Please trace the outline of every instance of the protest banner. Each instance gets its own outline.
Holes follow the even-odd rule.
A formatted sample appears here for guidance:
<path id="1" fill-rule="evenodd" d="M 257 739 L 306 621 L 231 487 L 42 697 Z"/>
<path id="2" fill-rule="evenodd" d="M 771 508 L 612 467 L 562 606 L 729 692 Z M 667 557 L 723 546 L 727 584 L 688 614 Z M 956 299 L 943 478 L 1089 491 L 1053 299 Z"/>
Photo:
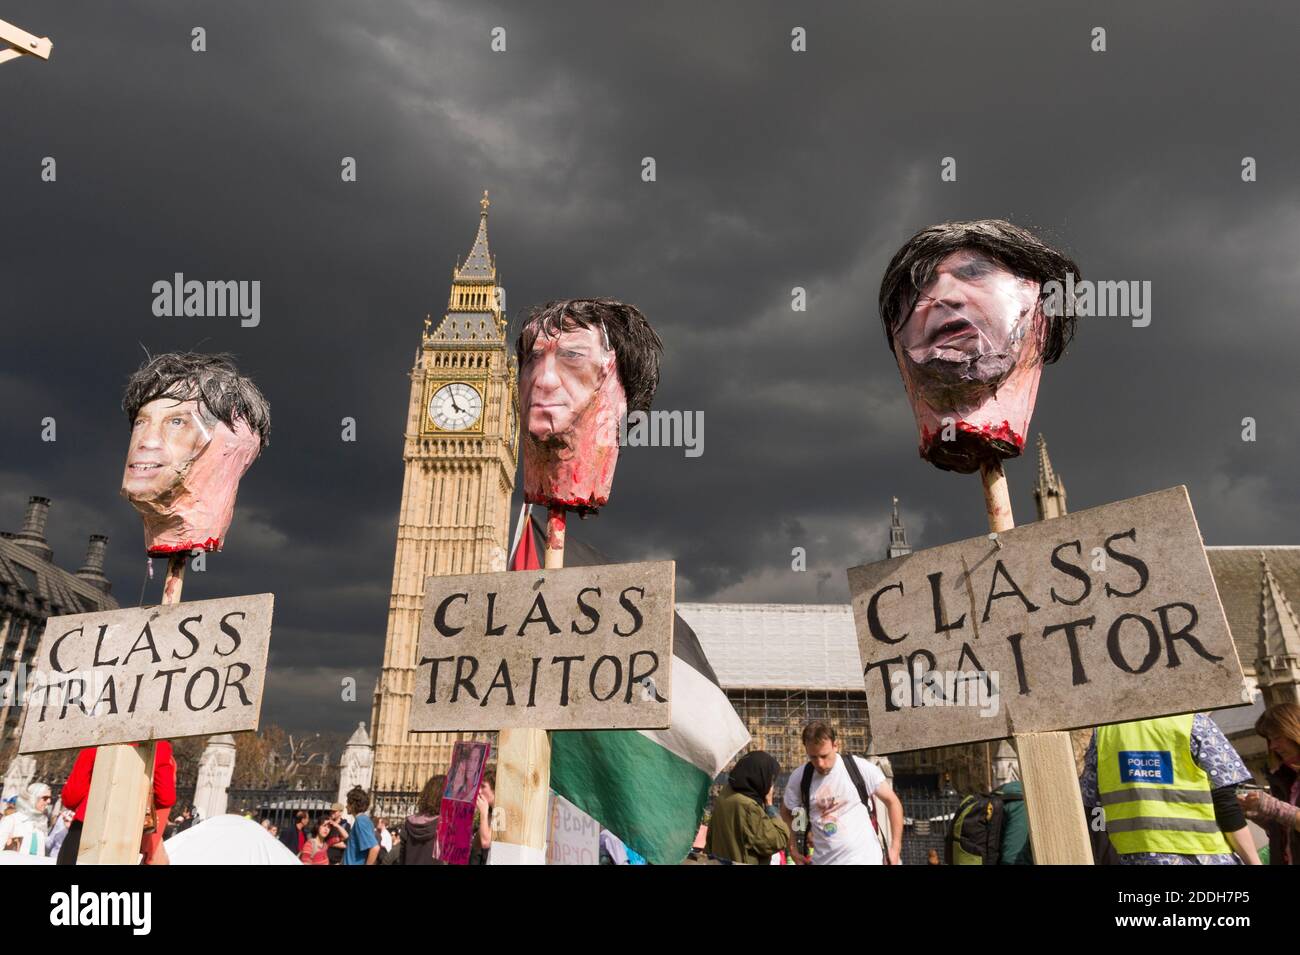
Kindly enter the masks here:
<path id="1" fill-rule="evenodd" d="M 258 727 L 274 599 L 272 593 L 157 606 L 97 612 L 49 618 L 35 660 L 35 678 L 30 685 L 21 748 L 23 753 L 252 730 Z"/>
<path id="2" fill-rule="evenodd" d="M 1044 308 L 1043 288 L 1080 271 L 1069 257 L 1034 234 L 1004 219 L 942 222 L 915 233 L 892 257 L 881 280 L 879 306 L 887 343 L 894 356 L 916 422 L 921 456 L 939 469 L 963 473 L 980 473 L 992 539 L 1015 526 L 1002 461 L 1019 455 L 1023 448 L 1044 365 L 1059 361 L 1076 328 L 1072 309 Z M 1051 732 L 1016 736 L 1036 860 L 1041 864 L 1091 864 L 1092 856 L 1067 733 Z"/>
<path id="3" fill-rule="evenodd" d="M 665 729 L 671 722 L 671 672 L 675 566 L 671 560 L 564 569 L 430 577 L 426 584 L 410 724 L 412 731 L 465 731 L 523 727 L 545 729 Z"/>
<path id="4" fill-rule="evenodd" d="M 567 514 L 571 510 L 586 518 L 608 503 L 619 453 L 618 428 L 629 410 L 649 410 L 658 385 L 662 342 L 638 307 L 611 299 L 573 299 L 552 302 L 531 311 L 521 329 L 517 348 L 524 501 L 547 507 L 545 569 L 563 568 Z M 544 864 L 551 753 L 551 740 L 543 728 L 503 726 L 499 736 L 498 775 L 498 808 L 505 825 L 492 856 L 495 864 Z M 671 646 L 661 658 L 663 671 L 671 671 Z M 671 631 L 671 599 L 667 624 Z"/>
<path id="5" fill-rule="evenodd" d="M 270 406 L 253 380 L 240 374 L 230 356 L 167 352 L 150 358 L 128 379 L 121 401 L 131 432 L 119 492 L 141 515 L 147 556 L 168 558 L 160 607 L 140 610 L 174 622 L 180 637 L 197 640 L 180 626 L 200 624 L 180 602 L 187 562 L 222 550 L 231 521 L 240 480 L 267 444 L 270 427 Z M 115 677 L 111 699 L 95 698 L 95 715 L 81 712 L 89 721 L 105 720 L 105 733 L 92 732 L 87 744 L 97 747 L 76 864 L 133 864 L 143 855 L 145 863 L 165 862 L 161 839 L 168 811 L 153 805 L 155 741 L 165 735 L 196 735 L 257 727 L 273 597 L 268 594 L 242 600 L 263 600 L 263 618 L 255 619 L 252 643 L 225 674 L 209 654 L 210 667 L 189 669 L 190 682 L 175 692 L 171 681 L 189 668 L 170 666 L 200 649 L 174 654 L 167 663 L 142 628 L 121 660 L 123 682 L 136 678 L 124 714 Z M 181 694 L 176 710 L 207 691 L 208 671 L 215 672 L 226 690 L 231 676 L 241 703 L 227 713 L 227 695 L 217 691 L 213 723 L 181 717 L 182 732 L 176 732 L 171 691 Z M 86 728 L 75 712 L 61 707 L 58 722 L 73 735 Z M 41 745 L 43 720 L 27 709 L 23 739 L 34 722 L 32 745 Z M 137 693 L 148 677 L 152 692 L 158 679 L 166 679 L 162 697 L 145 696 L 143 707 Z M 238 609 L 218 622 L 243 640 Z M 50 660 L 58 636 L 47 629 L 43 644 L 44 659 Z M 217 657 L 235 656 L 234 635 L 226 632 L 226 650 L 209 651 Z M 98 647 L 90 668 L 106 670 L 119 664 L 100 662 Z M 168 713 L 167 719 L 145 719 L 156 708 Z M 148 658 L 135 659 L 136 651 L 150 650 Z M 108 641 L 107 628 L 98 635 Z M 242 694 L 245 687 L 256 701 Z"/>
<path id="6" fill-rule="evenodd" d="M 455 743 L 450 767 L 440 804 L 437 833 L 440 861 L 452 865 L 465 865 L 469 862 L 473 843 L 475 809 L 484 770 L 490 754 L 490 743 L 460 740 Z"/>
<path id="7" fill-rule="evenodd" d="M 995 540 L 979 537 L 848 570 L 875 749 L 883 754 L 1240 705 L 1248 700 L 1244 679 L 1185 488 L 1177 487 L 1001 532 Z"/>
<path id="8" fill-rule="evenodd" d="M 553 791 L 550 795 L 550 824 L 547 843 L 547 865 L 598 865 L 600 860 L 600 824 L 593 818 Z"/>

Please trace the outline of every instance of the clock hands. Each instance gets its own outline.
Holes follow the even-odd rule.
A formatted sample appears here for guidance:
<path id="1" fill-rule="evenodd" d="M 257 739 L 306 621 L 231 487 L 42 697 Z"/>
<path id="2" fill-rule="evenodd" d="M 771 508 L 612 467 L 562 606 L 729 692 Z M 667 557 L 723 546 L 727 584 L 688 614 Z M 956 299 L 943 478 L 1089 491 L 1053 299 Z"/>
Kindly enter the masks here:
<path id="1" fill-rule="evenodd" d="M 462 419 L 467 424 L 476 419 L 479 412 L 474 406 L 479 396 L 476 391 L 470 389 L 471 393 L 466 405 L 461 407 L 457 399 L 456 389 L 452 387 L 439 390 L 437 397 L 444 411 L 442 413 L 447 417 L 448 421 L 438 423 L 443 427 L 460 430 L 450 422 Z M 450 411 L 444 410 L 450 405 Z"/>

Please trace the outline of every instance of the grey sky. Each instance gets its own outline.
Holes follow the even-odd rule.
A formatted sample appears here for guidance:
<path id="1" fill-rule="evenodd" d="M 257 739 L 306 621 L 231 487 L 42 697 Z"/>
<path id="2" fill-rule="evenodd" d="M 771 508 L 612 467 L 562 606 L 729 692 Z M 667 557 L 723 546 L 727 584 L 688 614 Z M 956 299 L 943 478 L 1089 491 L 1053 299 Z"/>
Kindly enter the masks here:
<path id="1" fill-rule="evenodd" d="M 233 350 L 273 403 L 272 445 L 244 480 L 228 549 L 185 586 L 192 599 L 272 590 L 278 595 L 265 719 L 289 726 L 340 730 L 369 717 L 369 694 L 381 659 L 401 478 L 401 442 L 411 362 L 426 312 L 442 312 L 455 259 L 470 248 L 482 188 L 491 189 L 490 236 L 512 312 L 552 297 L 605 294 L 638 303 L 667 343 L 658 408 L 704 411 L 704 456 L 661 447 L 625 451 L 610 507 L 571 530 L 617 558 L 675 557 L 681 600 L 846 601 L 845 567 L 883 555 L 890 495 L 898 493 L 914 545 L 937 545 L 985 530 L 978 479 L 936 471 L 918 459 L 912 420 L 875 311 L 879 279 L 888 257 L 916 229 L 947 218 L 1006 216 L 1066 248 L 1090 278 L 1152 282 L 1152 324 L 1085 318 L 1063 362 L 1046 370 L 1031 431 L 1045 433 L 1074 510 L 1185 482 L 1208 544 L 1293 543 L 1300 537 L 1300 505 L 1295 494 L 1300 218 L 1293 42 L 1300 13 L 1266 2 L 1198 12 L 1181 3 L 1092 4 L 1086 13 L 1039 4 L 519 3 L 339 2 L 8 2 L 4 18 L 55 41 L 52 60 L 0 65 L 6 117 L 0 163 L 6 210 L 0 240 L 3 334 L 0 350 L 0 527 L 18 529 L 28 494 L 49 495 L 55 560 L 76 568 L 90 532 L 107 532 L 115 595 L 137 602 L 144 570 L 139 519 L 116 495 L 128 431 L 116 403 L 142 349 Z M 153 317 L 151 284 L 179 270 L 191 278 L 261 280 L 262 322 Z M 1033 517 L 1031 457 L 1008 466 L 1018 516 Z M 358 702 L 338 701 L 342 676 L 358 678 Z M 359 182 L 340 182 L 341 157 L 357 157 Z M 339 441 L 341 417 L 358 419 L 358 443 Z M 1258 159 L 1259 182 L 1241 182 L 1241 157 Z M 207 29 L 207 53 L 190 52 L 191 27 Z M 791 547 L 807 548 L 808 572 L 791 572 Z M 791 287 L 808 289 L 808 311 L 791 312 Z M 58 182 L 39 181 L 43 156 L 57 159 Z M 1107 53 L 1090 51 L 1092 27 L 1107 28 Z M 942 157 L 956 157 L 958 181 L 940 182 Z M 640 181 L 643 156 L 656 157 L 658 182 Z M 42 417 L 57 418 L 58 441 L 40 441 Z M 794 26 L 807 28 L 808 52 L 790 51 Z M 1243 417 L 1258 420 L 1258 441 L 1241 441 Z M 507 52 L 489 49 L 495 26 L 506 28 Z"/>

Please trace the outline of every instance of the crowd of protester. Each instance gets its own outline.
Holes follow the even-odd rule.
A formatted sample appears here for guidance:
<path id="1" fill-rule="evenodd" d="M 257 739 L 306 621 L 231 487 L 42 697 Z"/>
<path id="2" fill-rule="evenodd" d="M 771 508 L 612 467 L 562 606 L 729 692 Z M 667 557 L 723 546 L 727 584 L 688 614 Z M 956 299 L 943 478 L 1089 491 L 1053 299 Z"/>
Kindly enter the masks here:
<path id="1" fill-rule="evenodd" d="M 1126 864 L 1300 864 L 1300 704 L 1286 703 L 1267 708 L 1254 727 L 1267 744 L 1266 786 L 1260 786 L 1218 726 L 1203 713 L 1103 726 L 1093 731 L 1080 778 L 1081 796 L 1092 821 L 1095 862 Z M 784 771 L 777 759 L 764 751 L 750 751 L 737 761 L 715 801 L 704 838 L 692 860 L 729 864 L 899 865 L 906 826 L 905 807 L 874 759 L 841 751 L 834 725 L 816 720 L 802 729 L 806 762 L 792 769 L 780 794 L 776 783 Z M 414 811 L 397 823 L 383 815 L 371 815 L 371 795 L 359 786 L 318 816 L 300 808 L 281 824 L 270 815 L 256 820 L 304 865 L 443 865 L 438 822 L 447 777 L 434 774 L 421 791 Z M 76 863 L 97 750 L 82 749 L 56 801 L 49 785 L 37 782 L 4 803 L 0 826 L 0 850 L 53 857 L 61 864 Z M 1033 864 L 1032 837 L 1019 781 L 967 798 L 951 822 L 945 852 L 930 848 L 927 864 Z M 157 742 L 152 800 L 141 834 L 141 860 L 146 864 L 167 864 L 165 841 L 202 822 L 192 805 L 176 810 L 176 768 L 169 743 Z M 487 773 L 476 797 L 468 864 L 487 864 L 492 847 L 493 777 Z M 641 860 L 610 833 L 601 832 L 601 860 L 619 864 Z M 1155 775 L 1125 776 L 1126 757 L 1166 753 Z M 966 817 L 998 820 L 995 828 L 959 825 Z M 1263 829 L 1268 843 L 1257 847 L 1248 820 Z"/>
<path id="2" fill-rule="evenodd" d="M 1093 731 L 1079 780 L 1082 800 L 1092 824 L 1094 863 L 1130 865 L 1293 865 L 1300 861 L 1300 704 L 1281 703 L 1264 710 L 1254 729 L 1267 742 L 1267 788 L 1257 785 L 1243 760 L 1213 720 L 1199 713 L 1102 726 Z M 698 859 L 727 864 L 900 864 L 905 810 L 881 769 L 869 758 L 841 752 L 834 726 L 816 720 L 803 728 L 802 740 L 808 761 L 792 771 L 778 801 L 775 784 L 783 769 L 771 754 L 754 750 L 737 761 L 717 799 Z M 1012 781 L 989 793 L 968 796 L 949 819 L 944 856 L 930 848 L 926 864 L 1033 864 L 1032 836 L 1020 781 Z M 1247 820 L 1263 829 L 1268 845 L 1258 847 Z M 971 816 L 967 833 L 960 824 Z"/>

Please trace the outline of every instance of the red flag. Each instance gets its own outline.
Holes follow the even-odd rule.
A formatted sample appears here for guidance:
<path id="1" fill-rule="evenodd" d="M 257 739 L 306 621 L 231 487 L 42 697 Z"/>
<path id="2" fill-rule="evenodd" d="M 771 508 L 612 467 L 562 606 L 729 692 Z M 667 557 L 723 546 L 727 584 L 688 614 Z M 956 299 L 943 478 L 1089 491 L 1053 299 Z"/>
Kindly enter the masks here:
<path id="1" fill-rule="evenodd" d="M 526 507 L 521 514 L 522 531 L 509 565 L 510 571 L 541 569 L 541 562 L 534 535 L 530 513 L 532 507 Z"/>

